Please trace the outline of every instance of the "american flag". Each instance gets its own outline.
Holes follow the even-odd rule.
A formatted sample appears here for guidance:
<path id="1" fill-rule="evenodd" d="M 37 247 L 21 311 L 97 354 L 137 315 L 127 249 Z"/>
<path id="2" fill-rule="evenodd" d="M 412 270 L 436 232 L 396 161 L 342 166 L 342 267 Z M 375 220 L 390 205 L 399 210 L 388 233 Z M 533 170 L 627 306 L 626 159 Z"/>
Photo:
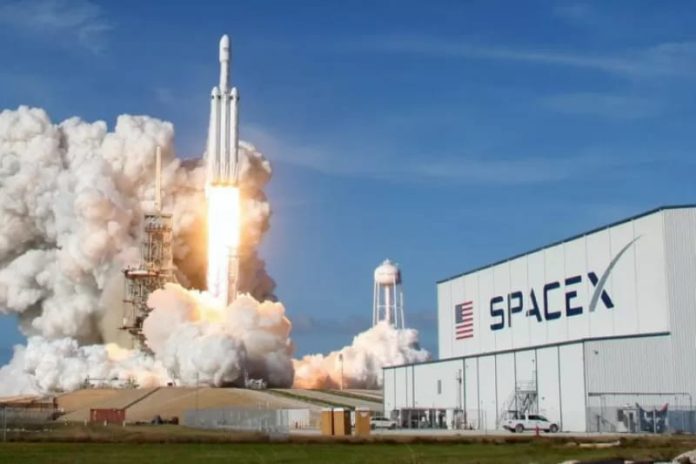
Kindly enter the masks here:
<path id="1" fill-rule="evenodd" d="M 467 301 L 457 305 L 455 305 L 455 334 L 457 340 L 473 338 L 474 334 L 473 301 Z"/>

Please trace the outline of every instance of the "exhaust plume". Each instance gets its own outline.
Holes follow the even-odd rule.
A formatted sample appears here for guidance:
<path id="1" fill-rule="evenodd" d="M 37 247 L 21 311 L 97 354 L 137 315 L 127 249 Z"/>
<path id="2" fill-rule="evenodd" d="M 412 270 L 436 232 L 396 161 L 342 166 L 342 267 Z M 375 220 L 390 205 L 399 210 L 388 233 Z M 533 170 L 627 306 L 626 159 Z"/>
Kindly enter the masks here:
<path id="1" fill-rule="evenodd" d="M 89 123 L 74 117 L 55 125 L 43 109 L 24 107 L 0 112 L 0 313 L 17 316 L 22 331 L 28 338 L 26 346 L 16 346 L 12 361 L 0 369 L 0 394 L 42 393 L 73 390 L 88 384 L 164 385 L 171 382 L 183 385 L 244 386 L 248 379 L 263 380 L 268 386 L 320 388 L 337 387 L 341 380 L 339 353 L 343 358 L 344 387 L 379 387 L 382 366 L 427 360 L 428 354 L 418 347 L 416 330 L 398 330 L 383 323 L 356 336 L 351 346 L 329 354 L 292 359 L 291 324 L 281 303 L 275 301 L 274 285 L 256 251 L 268 227 L 271 210 L 263 190 L 272 173 L 270 163 L 252 145 L 240 142 L 239 175 L 241 229 L 239 297 L 226 307 L 203 290 L 207 263 L 205 173 L 199 162 L 179 161 L 173 150 L 174 129 L 170 123 L 145 116 L 120 115 L 112 132 L 103 121 Z M 154 357 L 117 346 L 124 341 L 117 329 L 122 316 L 123 267 L 139 261 L 143 213 L 152 208 L 155 147 L 162 147 L 163 210 L 173 214 L 173 244 L 175 273 L 180 284 L 170 284 L 150 295 L 149 305 L 153 308 L 142 329 Z"/>
<path id="2" fill-rule="evenodd" d="M 317 389 L 355 388 L 374 389 L 382 386 L 382 368 L 388 366 L 426 361 L 430 358 L 428 352 L 419 347 L 417 330 L 411 329 L 396 329 L 384 320 L 373 327 L 355 336 L 351 345 L 325 355 L 320 354 L 308 355 L 294 362 L 295 375 L 294 386 L 298 388 Z"/>

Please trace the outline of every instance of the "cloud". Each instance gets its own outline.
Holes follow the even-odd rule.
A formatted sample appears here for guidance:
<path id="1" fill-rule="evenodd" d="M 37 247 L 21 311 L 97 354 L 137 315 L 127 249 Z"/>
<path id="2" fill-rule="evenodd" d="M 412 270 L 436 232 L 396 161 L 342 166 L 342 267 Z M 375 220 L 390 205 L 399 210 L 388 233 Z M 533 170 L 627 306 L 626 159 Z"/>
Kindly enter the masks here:
<path id="1" fill-rule="evenodd" d="M 654 116 L 660 112 L 660 105 L 655 101 L 649 98 L 586 92 L 579 92 L 551 96 L 542 99 L 542 103 L 549 108 L 560 113 L 595 116 L 618 120 L 628 120 L 639 119 Z"/>
<path id="2" fill-rule="evenodd" d="M 279 163 L 285 163 L 309 169 L 326 175 L 385 180 L 396 182 L 444 182 L 454 184 L 476 185 L 481 184 L 511 186 L 541 184 L 580 178 L 584 175 L 595 172 L 604 173 L 607 167 L 618 167 L 655 162 L 654 158 L 639 159 L 635 156 L 628 159 L 601 152 L 588 152 L 577 155 L 559 154 L 536 156 L 521 155 L 504 157 L 487 155 L 459 154 L 426 151 L 427 147 L 414 157 L 407 157 L 396 149 L 380 152 L 377 158 L 369 148 L 354 151 L 341 147 L 328 146 L 308 148 L 281 139 L 256 125 L 252 130 L 245 128 L 246 137 Z"/>
<path id="3" fill-rule="evenodd" d="M 632 77 L 696 76 L 696 42 L 689 41 L 660 43 L 653 46 L 607 53 L 585 53 L 547 49 L 524 49 L 502 46 L 492 46 L 475 43 L 462 39 L 450 39 L 434 37 L 414 37 L 392 36 L 390 37 L 373 37 L 362 41 L 352 48 L 379 53 L 409 54 L 434 57 L 526 62 L 531 63 L 579 68 Z"/>
<path id="4" fill-rule="evenodd" d="M 553 7 L 553 13 L 557 16 L 561 18 L 572 22 L 584 24 L 590 23 L 594 23 L 598 15 L 589 3 L 578 1 L 565 1 L 557 4 Z"/>
<path id="5" fill-rule="evenodd" d="M 88 0 L 16 0 L 0 5 L 0 25 L 32 36 L 50 37 L 52 41 L 59 39 L 68 39 L 75 42 L 94 53 L 101 53 L 105 47 L 105 34 L 112 28 L 105 19 L 100 6 Z"/>
<path id="6" fill-rule="evenodd" d="M 166 105 L 174 105 L 177 101 L 171 88 L 165 87 L 155 87 L 154 90 L 155 99 L 160 103 Z"/>
<path id="7" fill-rule="evenodd" d="M 428 310 L 414 311 L 406 310 L 405 318 L 407 326 L 412 327 L 418 330 L 422 333 L 426 333 L 436 331 L 438 326 L 437 313 L 437 309 L 433 308 Z"/>
<path id="8" fill-rule="evenodd" d="M 374 161 L 369 162 L 365 161 L 369 156 L 369 148 L 365 147 L 362 153 L 349 156 L 343 156 L 333 148 L 319 144 L 308 144 L 287 139 L 282 139 L 270 131 L 257 125 L 251 124 L 243 126 L 243 137 L 262 149 L 271 157 L 281 163 L 286 163 L 314 170 L 326 174 L 362 177 L 366 174 L 375 172 L 372 168 Z"/>
<path id="9" fill-rule="evenodd" d="M 473 184 L 524 185 L 557 182 L 572 178 L 576 178 L 583 173 L 601 168 L 614 162 L 602 157 L 589 156 L 555 157 L 486 158 L 472 157 L 461 157 L 435 158 L 422 163 L 411 166 L 412 175 L 418 175 L 424 179 Z"/>
<path id="10" fill-rule="evenodd" d="M 356 315 L 349 316 L 338 319 L 327 319 L 317 318 L 311 315 L 302 313 L 303 314 L 293 314 L 292 318 L 293 334 L 299 335 L 319 333 L 326 334 L 355 334 L 363 331 L 371 326 L 369 318 Z"/>

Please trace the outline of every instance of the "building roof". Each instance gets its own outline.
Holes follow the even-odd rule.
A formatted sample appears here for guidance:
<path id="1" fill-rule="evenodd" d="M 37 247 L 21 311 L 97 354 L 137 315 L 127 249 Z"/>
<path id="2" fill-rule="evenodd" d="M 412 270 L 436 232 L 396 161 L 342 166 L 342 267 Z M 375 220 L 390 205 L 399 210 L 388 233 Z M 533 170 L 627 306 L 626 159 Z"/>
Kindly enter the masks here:
<path id="1" fill-rule="evenodd" d="M 437 284 L 444 283 L 466 275 L 486 269 L 521 257 L 530 254 L 552 247 L 598 232 L 607 229 L 638 219 L 647 216 L 661 212 L 665 210 L 696 208 L 696 204 L 684 204 L 682 205 L 672 205 L 662 206 L 618 221 L 604 226 L 599 227 L 550 244 L 546 245 L 488 264 L 437 281 Z"/>

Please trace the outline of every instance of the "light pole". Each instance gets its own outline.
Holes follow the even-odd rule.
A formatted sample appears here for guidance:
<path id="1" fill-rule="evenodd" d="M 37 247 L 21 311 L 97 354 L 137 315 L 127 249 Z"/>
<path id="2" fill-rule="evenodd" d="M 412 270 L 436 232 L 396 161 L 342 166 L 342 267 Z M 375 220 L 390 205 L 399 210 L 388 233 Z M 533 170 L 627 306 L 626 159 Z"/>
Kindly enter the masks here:
<path id="1" fill-rule="evenodd" d="M 199 423 L 200 425 L 199 406 L 199 400 L 198 396 L 199 392 L 199 372 L 196 372 L 196 380 L 195 401 L 195 405 L 196 417 L 195 422 Z"/>
<path id="2" fill-rule="evenodd" d="M 339 353 L 340 373 L 340 390 L 342 391 L 344 388 L 343 369 L 343 354 L 341 353 Z"/>

